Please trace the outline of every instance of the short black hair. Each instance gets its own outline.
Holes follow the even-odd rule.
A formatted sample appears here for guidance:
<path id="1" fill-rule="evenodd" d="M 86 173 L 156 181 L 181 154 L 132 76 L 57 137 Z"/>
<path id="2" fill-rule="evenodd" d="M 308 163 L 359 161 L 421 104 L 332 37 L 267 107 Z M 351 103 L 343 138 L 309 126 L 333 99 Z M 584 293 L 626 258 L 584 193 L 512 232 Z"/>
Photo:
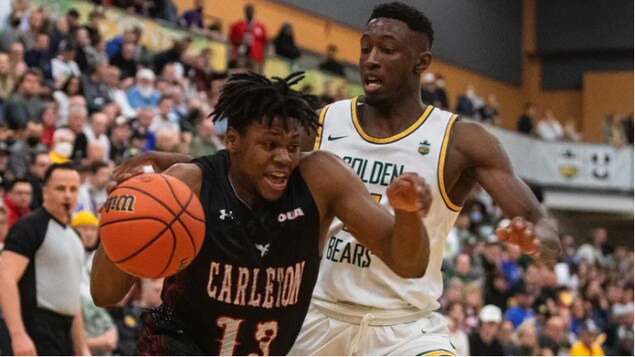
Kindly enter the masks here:
<path id="1" fill-rule="evenodd" d="M 382 17 L 398 20 L 406 23 L 411 30 L 421 33 L 427 36 L 429 41 L 429 46 L 432 47 L 434 37 L 434 33 L 431 21 L 420 11 L 413 7 L 400 2 L 393 2 L 389 3 L 381 4 L 375 7 L 367 23 L 374 19 Z"/>
<path id="2" fill-rule="evenodd" d="M 296 119 L 306 131 L 316 130 L 319 124 L 318 117 L 312 106 L 314 97 L 296 91 L 290 88 L 304 78 L 303 72 L 295 72 L 284 78 L 275 77 L 271 80 L 257 73 L 250 72 L 232 75 L 223 87 L 217 104 L 211 114 L 214 123 L 224 118 L 228 119 L 228 127 L 235 128 L 242 136 L 249 125 L 255 122 L 260 123 L 265 120 L 267 125 L 271 126 L 274 118 L 279 117 Z"/>
<path id="3" fill-rule="evenodd" d="M 94 161 L 96 162 L 92 162 L 87 168 L 87 171 L 93 174 L 95 174 L 100 170 L 103 168 L 106 168 L 110 166 L 105 162 L 103 161 Z"/>
<path id="4" fill-rule="evenodd" d="M 7 192 L 11 191 L 18 183 L 23 183 L 31 185 L 30 181 L 25 178 L 15 178 L 17 179 L 13 180 L 7 184 Z"/>
<path id="5" fill-rule="evenodd" d="M 77 170 L 71 162 L 67 162 L 63 163 L 55 163 L 49 166 L 49 167 L 46 171 L 43 180 L 43 185 L 46 185 L 50 179 L 54 171 L 59 170 L 69 170 L 78 172 L 77 171 Z"/>

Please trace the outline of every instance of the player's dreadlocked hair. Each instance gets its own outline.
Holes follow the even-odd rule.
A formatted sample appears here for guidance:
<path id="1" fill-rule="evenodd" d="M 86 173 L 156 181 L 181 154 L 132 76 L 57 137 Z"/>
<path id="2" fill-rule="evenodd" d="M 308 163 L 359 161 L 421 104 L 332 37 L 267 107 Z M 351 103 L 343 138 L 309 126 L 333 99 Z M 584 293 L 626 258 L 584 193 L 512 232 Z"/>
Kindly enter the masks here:
<path id="1" fill-rule="evenodd" d="M 312 106 L 315 97 L 297 92 L 289 87 L 304 79 L 304 72 L 296 72 L 283 79 L 276 76 L 271 80 L 261 75 L 251 72 L 232 75 L 223 87 L 218 102 L 210 116 L 213 116 L 213 123 L 227 117 L 229 127 L 236 129 L 242 136 L 245 132 L 247 127 L 253 122 L 260 122 L 265 121 L 267 125 L 271 126 L 274 118 L 278 117 L 296 119 L 306 131 L 317 130 L 319 123 L 317 114 Z M 283 124 L 286 130 L 287 123 L 283 120 Z"/>
<path id="2" fill-rule="evenodd" d="M 434 33 L 431 22 L 422 12 L 410 6 L 400 2 L 391 2 L 393 3 L 381 4 L 375 7 L 368 21 L 369 22 L 374 19 L 382 17 L 395 19 L 406 23 L 411 30 L 422 33 L 428 37 L 430 47 L 432 47 L 432 43 L 434 38 Z"/>

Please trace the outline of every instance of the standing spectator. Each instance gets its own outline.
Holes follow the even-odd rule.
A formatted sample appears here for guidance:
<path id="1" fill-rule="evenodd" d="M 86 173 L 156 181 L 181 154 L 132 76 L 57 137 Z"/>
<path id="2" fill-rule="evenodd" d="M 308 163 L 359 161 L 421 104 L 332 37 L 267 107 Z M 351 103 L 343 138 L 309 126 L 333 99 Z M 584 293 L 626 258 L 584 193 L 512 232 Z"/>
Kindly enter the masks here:
<path id="1" fill-rule="evenodd" d="M 38 68 L 42 74 L 44 82 L 52 88 L 54 88 L 52 69 L 52 64 L 53 56 L 50 47 L 49 35 L 45 33 L 39 33 L 37 36 L 36 42 L 33 48 L 25 53 L 25 63 L 31 68 Z"/>
<path id="2" fill-rule="evenodd" d="M 13 93 L 4 107 L 4 119 L 7 124 L 9 129 L 14 130 L 24 129 L 28 120 L 39 120 L 46 104 L 39 98 L 39 93 L 41 82 L 41 75 L 38 70 L 30 69 L 20 79 L 17 84 L 18 91 Z"/>
<path id="3" fill-rule="evenodd" d="M 4 103 L 8 100 L 14 89 L 15 83 L 15 78 L 12 70 L 11 70 L 9 57 L 6 53 L 0 52 L 0 103 Z"/>
<path id="4" fill-rule="evenodd" d="M 7 186 L 7 193 L 4 198 L 4 206 L 7 210 L 8 216 L 8 227 L 10 228 L 18 222 L 23 217 L 31 212 L 30 207 L 33 195 L 33 190 L 29 181 L 25 179 L 16 179 Z"/>
<path id="5" fill-rule="evenodd" d="M 82 77 L 82 86 L 84 94 L 85 95 L 89 112 L 101 111 L 104 107 L 112 102 L 109 92 L 109 88 L 105 79 L 107 75 L 106 69 L 108 65 L 106 60 L 101 60 L 94 65 L 90 70 L 88 74 Z"/>
<path id="6" fill-rule="evenodd" d="M 517 132 L 528 135 L 532 135 L 534 131 L 534 122 L 536 114 L 536 107 L 532 102 L 527 102 L 525 105 L 524 112 L 519 118 L 517 122 Z"/>
<path id="7" fill-rule="evenodd" d="M 253 62 L 258 72 L 261 69 L 265 59 L 265 51 L 268 40 L 265 25 L 254 19 L 254 6 L 251 4 L 246 4 L 244 8 L 244 19 L 237 21 L 231 25 L 230 32 L 230 39 L 232 46 L 231 58 L 235 60 L 241 58 L 248 58 Z"/>
<path id="8" fill-rule="evenodd" d="M 106 186 L 110 182 L 112 174 L 112 170 L 109 165 L 102 161 L 93 163 L 88 167 L 88 171 L 85 182 L 80 186 L 78 196 L 77 211 L 87 211 L 99 217 L 99 210 L 107 198 L 108 194 L 106 190 Z"/>
<path id="9" fill-rule="evenodd" d="M 477 330 L 472 333 L 469 337 L 470 347 L 469 345 L 470 351 L 473 356 L 499 356 L 503 355 L 502 347 L 496 339 L 502 318 L 501 310 L 497 307 L 492 305 L 485 305 L 479 313 L 479 326 Z"/>
<path id="10" fill-rule="evenodd" d="M 133 109 L 136 109 L 142 107 L 146 107 L 157 108 L 159 99 L 161 95 L 158 90 L 156 90 L 154 85 L 156 77 L 154 73 L 148 69 L 142 69 L 137 72 L 136 79 L 136 83 L 127 93 L 128 102 Z"/>
<path id="11" fill-rule="evenodd" d="M 203 22 L 204 14 L 204 0 L 194 0 L 194 7 L 184 12 L 182 16 L 183 25 L 188 28 L 194 28 L 203 30 L 204 26 Z"/>
<path id="12" fill-rule="evenodd" d="M 52 76 L 55 83 L 55 88 L 61 88 L 62 84 L 71 76 L 80 76 L 82 72 L 75 61 L 76 51 L 76 46 L 69 41 L 62 41 L 59 46 L 59 53 L 57 57 L 52 60 Z"/>
<path id="13" fill-rule="evenodd" d="M 603 123 L 603 142 L 618 148 L 623 146 L 627 144 L 627 136 L 623 122 L 623 118 L 617 113 L 611 113 Z"/>
<path id="14" fill-rule="evenodd" d="M 30 207 L 31 211 L 35 210 L 41 206 L 43 201 L 42 190 L 44 176 L 46 171 L 51 164 L 50 154 L 46 151 L 35 152 L 27 177 L 27 180 L 31 183 L 32 189 L 32 201 Z"/>
<path id="15" fill-rule="evenodd" d="M 289 23 L 283 23 L 277 35 L 274 40 L 275 52 L 278 56 L 288 59 L 292 61 L 300 57 L 300 51 L 296 45 L 295 42 L 292 25 Z"/>
<path id="16" fill-rule="evenodd" d="M 108 137 L 106 134 L 108 126 L 108 118 L 106 114 L 102 112 L 94 112 L 91 116 L 90 125 L 84 128 L 84 133 L 86 137 L 89 144 L 95 141 L 97 141 L 103 144 L 105 151 L 105 155 L 101 160 L 108 161 L 110 154 L 110 142 Z"/>
<path id="17" fill-rule="evenodd" d="M 77 233 L 69 224 L 71 212 L 76 203 L 80 179 L 78 172 L 67 164 L 51 166 L 46 172 L 43 191 L 44 199 L 43 206 L 21 220 L 10 230 L 0 262 L 0 302 L 11 337 L 13 353 L 17 355 L 58 355 L 85 354 L 89 353 L 84 338 L 80 296 L 81 271 L 84 259 L 83 246 Z"/>
<path id="18" fill-rule="evenodd" d="M 605 356 L 604 352 L 600 344 L 595 341 L 598 333 L 598 328 L 592 320 L 588 319 L 583 322 L 580 329 L 579 340 L 572 345 L 570 352 L 570 356 Z"/>
<path id="19" fill-rule="evenodd" d="M 545 109 L 545 117 L 538 122 L 536 129 L 538 137 L 546 141 L 559 141 L 563 139 L 564 135 L 564 130 L 559 120 L 555 116 L 551 109 Z"/>
<path id="20" fill-rule="evenodd" d="M 337 47 L 332 44 L 327 47 L 326 56 L 324 60 L 320 63 L 319 68 L 332 74 L 343 77 L 344 75 L 344 68 L 340 62 L 335 58 L 337 51 Z"/>

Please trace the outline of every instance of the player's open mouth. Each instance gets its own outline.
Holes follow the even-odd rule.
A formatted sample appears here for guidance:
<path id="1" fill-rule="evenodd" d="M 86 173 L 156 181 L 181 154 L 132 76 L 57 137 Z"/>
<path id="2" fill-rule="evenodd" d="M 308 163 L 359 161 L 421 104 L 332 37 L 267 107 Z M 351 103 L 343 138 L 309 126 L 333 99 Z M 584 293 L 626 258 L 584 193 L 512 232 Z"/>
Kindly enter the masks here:
<path id="1" fill-rule="evenodd" d="M 367 76 L 364 81 L 364 86 L 367 91 L 371 91 L 376 90 L 381 87 L 382 83 L 381 79 L 377 77 L 373 76 Z"/>
<path id="2" fill-rule="evenodd" d="M 272 190 L 277 191 L 283 191 L 286 187 L 288 179 L 288 177 L 286 174 L 279 172 L 272 172 L 274 173 L 265 174 L 265 180 Z"/>

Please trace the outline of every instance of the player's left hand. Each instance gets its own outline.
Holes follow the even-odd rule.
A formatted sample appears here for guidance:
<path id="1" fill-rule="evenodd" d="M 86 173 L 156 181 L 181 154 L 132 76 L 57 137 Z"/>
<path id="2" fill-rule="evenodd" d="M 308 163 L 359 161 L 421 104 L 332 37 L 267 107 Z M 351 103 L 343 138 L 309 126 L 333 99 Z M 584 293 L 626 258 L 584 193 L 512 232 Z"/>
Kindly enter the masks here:
<path id="1" fill-rule="evenodd" d="M 407 212 L 418 212 L 422 217 L 426 216 L 430 208 L 432 201 L 432 196 L 430 187 L 425 180 L 415 173 L 404 173 L 393 180 L 387 189 L 386 193 L 390 204 L 395 210 L 401 210 Z"/>
<path id="2" fill-rule="evenodd" d="M 535 225 L 522 217 L 515 217 L 507 227 L 498 228 L 496 231 L 499 240 L 519 246 L 523 252 L 529 256 L 540 265 L 553 269 L 557 261 L 558 256 L 561 250 L 561 246 L 556 223 L 553 219 L 541 218 Z"/>

